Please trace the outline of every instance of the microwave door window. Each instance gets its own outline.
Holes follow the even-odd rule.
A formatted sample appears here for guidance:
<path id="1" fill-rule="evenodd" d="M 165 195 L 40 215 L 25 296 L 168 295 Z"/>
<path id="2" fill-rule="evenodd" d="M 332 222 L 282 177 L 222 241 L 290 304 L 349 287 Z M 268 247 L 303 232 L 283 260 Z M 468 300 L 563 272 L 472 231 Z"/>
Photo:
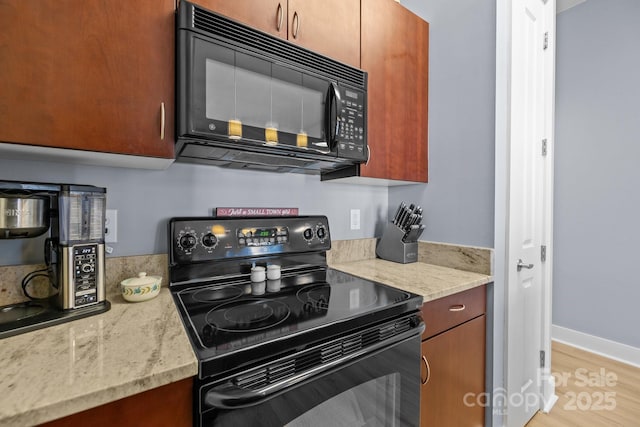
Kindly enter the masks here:
<path id="1" fill-rule="evenodd" d="M 244 132 L 243 136 L 249 139 L 262 142 L 265 142 L 265 125 L 270 116 L 270 108 L 271 100 L 269 84 L 270 84 L 271 64 L 264 60 L 245 54 L 236 52 L 236 81 L 237 115 L 243 126 Z"/>
<path id="2" fill-rule="evenodd" d="M 271 116 L 266 126 L 276 128 L 282 137 L 280 143 L 289 146 L 295 147 L 297 143 L 297 135 L 301 132 L 302 118 L 302 73 L 285 67 L 273 64 L 270 84 L 271 94 Z"/>
<path id="3" fill-rule="evenodd" d="M 280 64 L 275 64 L 260 58 L 213 44 L 202 46 L 196 38 L 199 55 L 202 59 L 204 75 L 198 73 L 204 79 L 205 89 L 204 93 L 194 93 L 194 97 L 202 100 L 195 104 L 202 105 L 207 120 L 196 125 L 197 129 L 208 134 L 224 135 L 233 141 L 242 138 L 242 143 L 267 144 L 301 150 L 312 150 L 324 153 L 330 152 L 326 142 L 324 127 L 326 81 Z"/>
<path id="4" fill-rule="evenodd" d="M 303 96 L 302 119 L 304 131 L 308 134 L 310 141 L 310 148 L 318 149 L 324 152 L 328 152 L 329 150 L 324 137 L 324 128 L 323 124 L 324 110 L 324 104 L 325 98 L 323 93 L 315 90 L 303 88 Z"/>
<path id="5" fill-rule="evenodd" d="M 224 121 L 235 118 L 235 66 L 209 59 L 207 59 L 205 67 L 206 89 L 206 117 L 211 120 L 217 120 Z"/>
<path id="6" fill-rule="evenodd" d="M 314 149 L 326 153 L 330 151 L 326 142 L 324 127 L 325 98 L 325 94 L 327 90 L 327 82 L 309 75 L 303 75 L 302 98 L 303 102 L 302 111 L 302 117 L 303 129 L 308 135 L 309 142 L 308 145 L 309 149 Z"/>

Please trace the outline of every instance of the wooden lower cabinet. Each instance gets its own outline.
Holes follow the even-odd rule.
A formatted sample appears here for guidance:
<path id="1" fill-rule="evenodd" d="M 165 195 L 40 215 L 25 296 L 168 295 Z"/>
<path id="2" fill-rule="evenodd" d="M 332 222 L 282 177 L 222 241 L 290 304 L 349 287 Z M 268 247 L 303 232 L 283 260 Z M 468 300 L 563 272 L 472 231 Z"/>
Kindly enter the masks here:
<path id="1" fill-rule="evenodd" d="M 82 427 L 86 426 L 99 427 L 127 426 L 144 427 L 191 427 L 193 423 L 193 379 L 189 378 L 153 389 L 97 407 L 46 423 L 41 425 L 48 427 Z"/>
<path id="2" fill-rule="evenodd" d="M 425 323 L 429 324 L 429 318 L 434 319 L 434 312 L 441 317 L 459 318 L 466 310 L 468 314 L 466 318 L 460 319 L 457 324 L 450 324 L 446 330 L 437 332 L 422 341 L 421 400 L 421 427 L 445 426 L 450 427 L 483 427 L 485 419 L 485 361 L 486 357 L 485 330 L 486 318 L 485 309 L 486 299 L 484 286 L 431 302 L 425 303 L 422 310 Z M 480 296 L 472 301 L 468 300 L 473 296 Z M 480 306 L 482 313 L 476 312 Z M 447 318 L 441 324 L 447 324 Z"/>

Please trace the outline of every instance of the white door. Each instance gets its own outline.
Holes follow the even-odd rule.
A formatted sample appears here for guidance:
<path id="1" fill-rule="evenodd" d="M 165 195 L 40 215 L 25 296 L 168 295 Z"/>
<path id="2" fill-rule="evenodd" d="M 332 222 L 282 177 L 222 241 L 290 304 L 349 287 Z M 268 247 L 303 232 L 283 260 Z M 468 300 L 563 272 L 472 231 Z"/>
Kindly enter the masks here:
<path id="1" fill-rule="evenodd" d="M 507 352 L 508 368 L 506 382 L 508 400 L 505 423 L 509 426 L 524 426 L 543 405 L 540 371 L 544 321 L 544 309 L 543 266 L 541 262 L 541 249 L 545 236 L 545 196 L 545 165 L 546 157 L 543 151 L 544 140 L 548 140 L 546 121 L 548 85 L 545 64 L 546 57 L 545 40 L 548 25 L 545 21 L 545 6 L 550 6 L 544 0 L 513 0 L 512 8 L 511 91 L 509 194 L 509 203 L 506 278 L 507 306 L 506 314 Z"/>

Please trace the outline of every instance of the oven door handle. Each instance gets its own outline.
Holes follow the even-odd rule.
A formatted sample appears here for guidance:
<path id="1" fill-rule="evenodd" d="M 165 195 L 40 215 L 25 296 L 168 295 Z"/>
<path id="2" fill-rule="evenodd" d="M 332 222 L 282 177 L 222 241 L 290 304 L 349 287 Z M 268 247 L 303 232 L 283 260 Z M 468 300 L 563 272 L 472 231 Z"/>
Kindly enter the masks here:
<path id="1" fill-rule="evenodd" d="M 207 391 L 204 397 L 204 405 L 208 408 L 231 409 L 255 406 L 285 391 L 292 386 L 302 382 L 331 369 L 360 357 L 372 355 L 421 334 L 424 329 L 424 324 L 422 320 L 417 326 L 382 342 L 373 345 L 335 360 L 312 368 L 280 381 L 268 385 L 262 388 L 253 390 L 239 387 L 230 380 Z"/>

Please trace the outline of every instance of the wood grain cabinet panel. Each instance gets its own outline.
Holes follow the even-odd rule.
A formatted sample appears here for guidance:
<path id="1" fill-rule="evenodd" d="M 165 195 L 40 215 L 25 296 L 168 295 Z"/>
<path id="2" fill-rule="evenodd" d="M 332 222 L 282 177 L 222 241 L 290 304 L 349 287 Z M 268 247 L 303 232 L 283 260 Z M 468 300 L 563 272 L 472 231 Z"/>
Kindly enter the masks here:
<path id="1" fill-rule="evenodd" d="M 360 0 L 326 0 L 320 1 L 298 0 L 288 0 L 289 14 L 289 41 L 360 69 L 360 13 L 361 4 Z M 366 7 L 367 0 L 362 0 Z"/>
<path id="2" fill-rule="evenodd" d="M 237 21 L 275 36 L 287 39 L 287 0 L 193 0 L 192 2 L 213 11 Z"/>
<path id="3" fill-rule="evenodd" d="M 130 426 L 143 427 L 191 427 L 193 423 L 193 379 L 189 378 L 153 389 L 119 400 L 43 424 L 42 427 L 83 427 L 87 426 L 98 427 Z"/>
<path id="4" fill-rule="evenodd" d="M 370 149 L 370 159 L 367 165 L 362 166 L 360 175 L 366 177 L 418 182 L 427 182 L 428 172 L 428 64 L 429 24 L 395 1 L 389 0 L 363 0 L 361 11 L 361 68 L 368 72 L 368 142 Z"/>
<path id="5" fill-rule="evenodd" d="M 486 401 L 481 395 L 485 390 L 485 314 L 422 342 L 423 365 L 422 374 L 423 384 L 421 392 L 421 427 L 443 426 L 452 427 L 482 427 L 484 423 L 484 407 L 481 403 Z"/>
<path id="6" fill-rule="evenodd" d="M 0 141 L 23 144 L 165 158 L 172 158 L 174 151 L 174 62 L 175 0 L 103 1 L 69 0 L 43 0 L 39 1 L 3 0 L 0 4 L 0 66 L 2 74 L 0 81 Z M 162 105 L 164 103 L 164 140 L 161 136 L 163 122 Z"/>
<path id="7" fill-rule="evenodd" d="M 311 50 L 355 67 L 360 67 L 360 0 L 211 0 L 195 0 L 195 3 L 233 19 Z"/>
<path id="8" fill-rule="evenodd" d="M 486 286 L 480 286 L 475 288 L 431 301 L 423 305 L 421 314 L 426 326 L 422 336 L 423 340 L 435 335 L 480 315 L 486 312 Z"/>
<path id="9" fill-rule="evenodd" d="M 456 427 L 482 427 L 484 423 L 484 404 L 486 357 L 486 286 L 480 286 L 465 291 L 424 303 L 422 309 L 422 316 L 427 328 L 423 334 L 422 349 L 421 427 L 441 426 Z"/>

